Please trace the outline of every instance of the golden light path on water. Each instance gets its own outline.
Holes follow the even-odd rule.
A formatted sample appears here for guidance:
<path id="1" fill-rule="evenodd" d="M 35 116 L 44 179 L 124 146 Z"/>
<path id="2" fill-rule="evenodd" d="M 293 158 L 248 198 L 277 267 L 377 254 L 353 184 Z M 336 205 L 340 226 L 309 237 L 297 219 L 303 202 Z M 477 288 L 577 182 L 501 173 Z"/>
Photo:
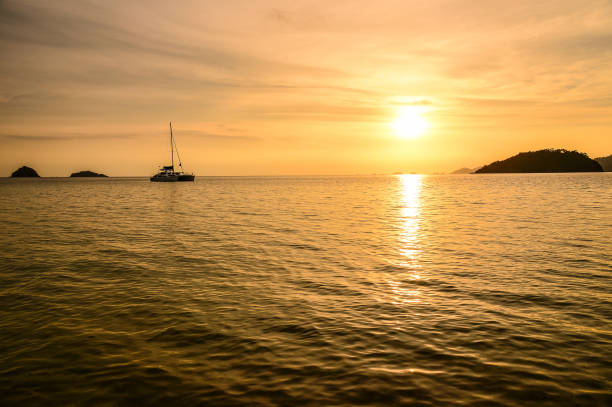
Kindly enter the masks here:
<path id="1" fill-rule="evenodd" d="M 386 280 L 394 296 L 394 303 L 413 303 L 420 302 L 419 295 L 421 291 L 406 288 L 402 280 L 417 280 L 421 278 L 419 271 L 421 267 L 419 260 L 421 249 L 419 245 L 420 218 L 421 202 L 421 193 L 423 176 L 416 174 L 403 174 L 398 176 L 398 180 L 400 184 L 399 197 L 401 223 L 398 243 L 400 255 L 400 260 L 396 264 L 406 271 L 393 279 Z"/>

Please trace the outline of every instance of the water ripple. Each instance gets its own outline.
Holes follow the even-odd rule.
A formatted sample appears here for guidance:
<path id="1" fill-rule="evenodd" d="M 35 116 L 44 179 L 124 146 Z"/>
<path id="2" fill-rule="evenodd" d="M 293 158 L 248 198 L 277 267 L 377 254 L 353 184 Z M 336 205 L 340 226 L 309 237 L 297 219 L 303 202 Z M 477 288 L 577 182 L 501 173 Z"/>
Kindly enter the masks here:
<path id="1" fill-rule="evenodd" d="M 612 370 L 612 265 L 608 232 L 612 223 L 612 177 L 607 173 L 467 176 L 200 178 L 193 184 L 157 185 L 143 178 L 91 180 L 0 180 L 0 221 L 3 255 L 0 259 L 0 401 L 2 405 L 127 405 L 234 406 L 307 405 L 610 406 Z"/>

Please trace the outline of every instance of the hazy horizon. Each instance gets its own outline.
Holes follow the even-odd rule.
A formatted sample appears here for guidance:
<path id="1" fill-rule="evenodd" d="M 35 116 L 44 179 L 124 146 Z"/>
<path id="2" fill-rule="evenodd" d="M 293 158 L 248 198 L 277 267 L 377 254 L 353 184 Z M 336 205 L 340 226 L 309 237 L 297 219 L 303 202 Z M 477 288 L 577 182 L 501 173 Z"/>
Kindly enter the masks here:
<path id="1" fill-rule="evenodd" d="M 526 151 L 555 147 L 581 151 L 593 158 L 612 154 L 612 81 L 611 77 L 612 3 L 603 0 L 546 2 L 456 1 L 343 1 L 330 4 L 318 1 L 200 2 L 185 1 L 169 4 L 162 2 L 68 1 L 45 3 L 30 1 L 0 1 L 0 49 L 5 60 L 0 69 L 0 175 L 7 176 L 24 164 L 36 169 L 41 176 L 66 176 L 79 170 L 91 170 L 113 176 L 150 175 L 169 160 L 168 123 L 172 119 L 185 170 L 201 175 L 337 175 L 406 172 L 447 173 L 463 167 L 473 168 Z"/>

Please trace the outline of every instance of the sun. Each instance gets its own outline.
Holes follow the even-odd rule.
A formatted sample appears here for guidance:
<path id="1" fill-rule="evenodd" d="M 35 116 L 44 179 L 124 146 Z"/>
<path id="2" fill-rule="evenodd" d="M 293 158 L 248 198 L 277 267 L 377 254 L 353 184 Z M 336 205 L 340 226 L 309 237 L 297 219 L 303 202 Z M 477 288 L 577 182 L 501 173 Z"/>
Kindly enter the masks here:
<path id="1" fill-rule="evenodd" d="M 398 109 L 398 110 L 396 119 L 390 124 L 398 137 L 409 139 L 419 137 L 425 132 L 428 127 L 428 123 L 421 115 L 423 111 L 423 108 L 419 106 L 404 106 Z"/>

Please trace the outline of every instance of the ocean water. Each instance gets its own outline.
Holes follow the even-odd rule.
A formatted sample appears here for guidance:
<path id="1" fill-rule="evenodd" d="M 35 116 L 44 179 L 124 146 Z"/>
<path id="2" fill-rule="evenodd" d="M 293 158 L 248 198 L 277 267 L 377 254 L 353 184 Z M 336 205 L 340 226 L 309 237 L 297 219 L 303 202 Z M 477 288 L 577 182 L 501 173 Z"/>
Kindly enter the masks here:
<path id="1" fill-rule="evenodd" d="M 6 406 L 276 406 L 395 406 L 607 406 L 612 405 L 612 173 L 436 176 L 302 177 L 198 177 L 195 183 L 151 183 L 145 178 L 0 180 L 0 404 Z"/>

